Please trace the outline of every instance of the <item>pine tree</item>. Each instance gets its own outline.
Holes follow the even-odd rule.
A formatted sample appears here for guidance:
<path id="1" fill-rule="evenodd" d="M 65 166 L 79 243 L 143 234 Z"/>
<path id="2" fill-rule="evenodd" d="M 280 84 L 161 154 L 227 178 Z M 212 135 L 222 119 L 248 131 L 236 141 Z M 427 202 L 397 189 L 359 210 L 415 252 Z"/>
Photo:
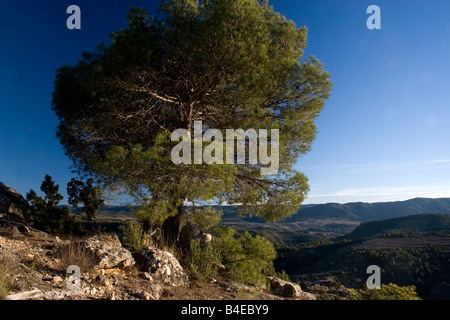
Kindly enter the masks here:
<path id="1" fill-rule="evenodd" d="M 45 198 L 39 197 L 33 189 L 28 192 L 26 197 L 31 206 L 31 211 L 33 218 L 35 228 L 51 233 L 78 233 L 81 229 L 81 224 L 79 223 L 71 216 L 67 207 L 58 206 L 63 197 L 59 192 L 59 186 L 54 183 L 51 176 L 47 174 L 44 179 L 41 185 L 40 190 L 45 194 Z"/>
<path id="2" fill-rule="evenodd" d="M 98 226 L 96 216 L 100 208 L 103 203 L 101 187 L 93 185 L 93 180 L 94 179 L 90 178 L 85 182 L 72 178 L 67 187 L 67 192 L 69 196 L 68 203 L 73 206 L 78 207 L 79 204 L 83 204 L 83 209 L 89 220 L 94 222 L 95 229 L 98 230 Z"/>
<path id="3" fill-rule="evenodd" d="M 106 189 L 126 191 L 142 204 L 138 214 L 148 227 L 154 224 L 162 225 L 166 237 L 176 241 L 185 201 L 215 200 L 241 204 L 240 213 L 260 216 L 273 222 L 296 213 L 308 190 L 307 178 L 293 168 L 298 157 L 308 151 L 316 134 L 315 118 L 320 114 L 331 88 L 330 76 L 315 57 L 302 58 L 307 38 L 307 28 L 297 28 L 295 24 L 273 10 L 266 0 L 220 0 L 214 1 L 172 0 L 162 2 L 159 15 L 152 15 L 144 9 L 132 8 L 128 16 L 129 24 L 127 29 L 113 33 L 111 45 L 101 45 L 96 52 L 83 54 L 83 58 L 77 65 L 61 67 L 57 73 L 53 98 L 53 108 L 60 121 L 57 134 L 66 152 L 80 172 L 96 178 Z M 170 156 L 175 143 L 171 141 L 171 135 L 177 128 L 193 133 L 195 121 L 202 121 L 204 131 L 209 128 L 217 129 L 225 136 L 226 129 L 279 129 L 279 142 L 277 146 L 279 150 L 279 167 L 276 174 L 267 177 L 261 174 L 262 163 L 250 163 L 247 156 L 244 164 L 174 164 Z"/>

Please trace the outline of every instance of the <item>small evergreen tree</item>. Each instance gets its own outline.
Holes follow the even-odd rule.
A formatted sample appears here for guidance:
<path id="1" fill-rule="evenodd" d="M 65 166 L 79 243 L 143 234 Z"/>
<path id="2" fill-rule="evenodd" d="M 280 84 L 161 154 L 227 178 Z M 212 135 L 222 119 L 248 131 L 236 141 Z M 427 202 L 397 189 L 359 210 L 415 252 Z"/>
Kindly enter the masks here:
<path id="1" fill-rule="evenodd" d="M 119 227 L 123 234 L 122 241 L 124 245 L 134 253 L 140 253 L 142 249 L 150 244 L 150 241 L 146 232 L 144 232 L 143 227 L 139 222 L 132 220 Z"/>
<path id="2" fill-rule="evenodd" d="M 44 198 L 38 196 L 34 190 L 32 189 L 28 192 L 26 197 L 31 206 L 31 212 L 34 219 L 34 227 L 35 227 L 46 232 L 59 234 L 60 233 L 78 233 L 81 229 L 81 224 L 75 220 L 75 218 L 71 216 L 67 207 L 59 207 L 58 205 L 63 198 L 63 197 L 59 192 L 59 185 L 56 186 L 51 176 L 47 174 L 42 183 L 40 189 L 45 194 Z"/>
<path id="3" fill-rule="evenodd" d="M 216 250 L 220 255 L 223 263 L 230 274 L 235 280 L 246 283 L 259 284 L 266 283 L 265 272 L 273 267 L 273 261 L 276 257 L 276 251 L 272 243 L 263 237 L 257 235 L 253 236 L 247 231 L 239 235 L 236 229 L 226 227 L 217 229 L 213 238 L 213 244 Z"/>
<path id="4" fill-rule="evenodd" d="M 202 248 L 200 239 L 196 239 L 190 242 L 190 252 L 188 260 L 188 270 L 191 276 L 192 276 L 199 282 L 203 282 L 208 279 L 213 278 L 217 275 L 219 265 L 221 264 L 220 257 L 217 253 L 213 245 L 209 243 Z"/>

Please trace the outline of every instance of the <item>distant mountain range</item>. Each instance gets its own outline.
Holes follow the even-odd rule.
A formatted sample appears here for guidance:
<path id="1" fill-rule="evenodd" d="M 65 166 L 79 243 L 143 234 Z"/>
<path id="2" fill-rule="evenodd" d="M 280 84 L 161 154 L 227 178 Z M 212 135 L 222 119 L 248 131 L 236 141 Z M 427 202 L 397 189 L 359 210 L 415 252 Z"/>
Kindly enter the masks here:
<path id="1" fill-rule="evenodd" d="M 426 198 L 416 198 L 404 201 L 369 203 L 358 202 L 342 204 L 337 203 L 317 204 L 313 204 L 303 205 L 297 213 L 286 219 L 282 220 L 282 223 L 291 223 L 309 220 L 340 220 L 360 222 L 375 221 L 412 215 L 433 213 L 450 214 L 450 198 L 440 198 L 436 199 Z M 223 221 L 236 220 L 253 223 L 265 223 L 264 219 L 257 217 L 241 217 L 237 215 L 234 206 L 212 206 L 223 211 Z M 101 216 L 110 218 L 117 217 L 133 217 L 129 207 L 125 206 L 104 206 L 100 211 Z M 79 214 L 83 211 L 79 209 L 73 210 Z"/>
<path id="2" fill-rule="evenodd" d="M 293 222 L 310 219 L 337 219 L 358 221 L 362 222 L 387 219 L 392 218 L 416 214 L 431 213 L 435 213 L 450 214 L 450 198 L 441 198 L 437 199 L 425 198 L 415 198 L 410 200 L 390 202 L 366 203 L 360 202 L 341 204 L 337 203 L 333 203 L 313 205 L 308 205 L 301 208 L 298 213 L 282 221 L 285 222 Z"/>

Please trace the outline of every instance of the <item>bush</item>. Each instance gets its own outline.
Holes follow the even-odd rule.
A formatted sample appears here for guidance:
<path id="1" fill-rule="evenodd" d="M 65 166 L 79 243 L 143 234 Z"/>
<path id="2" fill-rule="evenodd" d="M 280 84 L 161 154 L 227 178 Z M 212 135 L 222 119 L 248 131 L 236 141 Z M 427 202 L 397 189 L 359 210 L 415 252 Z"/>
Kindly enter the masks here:
<path id="1" fill-rule="evenodd" d="M 381 289 L 367 289 L 369 288 L 361 289 L 350 289 L 350 294 L 348 299 L 353 300 L 421 300 L 417 295 L 415 286 L 407 286 L 401 287 L 395 284 L 391 284 L 387 285 L 381 285 Z"/>
<path id="2" fill-rule="evenodd" d="M 215 251 L 212 244 L 208 244 L 202 248 L 201 245 L 200 239 L 196 239 L 191 241 L 190 246 L 190 252 L 188 260 L 188 266 L 187 270 L 194 278 L 200 282 L 216 277 L 218 269 L 219 264 L 221 263 L 219 255 Z"/>
<path id="3" fill-rule="evenodd" d="M 289 282 L 292 282 L 289 276 L 284 269 L 282 272 L 277 272 L 273 266 L 268 268 L 267 269 L 264 273 L 266 276 L 273 277 Z"/>
<path id="4" fill-rule="evenodd" d="M 238 235 L 235 229 L 228 227 L 216 229 L 213 238 L 213 245 L 216 251 L 220 255 L 222 262 L 233 279 L 241 282 L 262 285 L 266 283 L 265 271 L 270 270 L 273 266 L 273 261 L 276 257 L 276 252 L 272 243 L 266 239 L 260 236 L 252 236 L 248 231 Z"/>
<path id="5" fill-rule="evenodd" d="M 136 221 L 129 221 L 128 223 L 120 227 L 120 229 L 123 233 L 123 237 L 122 240 L 123 244 L 127 246 L 131 251 L 136 252 L 141 252 L 143 248 L 149 246 L 151 242 L 146 232 L 144 233 L 142 225 Z"/>

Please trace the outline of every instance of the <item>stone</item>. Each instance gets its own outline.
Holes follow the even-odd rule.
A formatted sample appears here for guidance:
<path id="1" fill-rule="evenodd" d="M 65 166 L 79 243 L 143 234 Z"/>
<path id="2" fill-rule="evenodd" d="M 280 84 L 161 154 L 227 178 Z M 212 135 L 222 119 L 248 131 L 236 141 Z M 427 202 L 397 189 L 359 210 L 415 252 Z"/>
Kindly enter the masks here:
<path id="1" fill-rule="evenodd" d="M 155 247 L 149 247 L 142 250 L 141 254 L 145 259 L 146 267 L 149 273 L 154 279 L 163 283 L 164 284 L 172 286 L 184 286 L 189 284 L 189 278 L 177 259 L 170 252 L 164 251 Z"/>
<path id="2" fill-rule="evenodd" d="M 14 294 L 6 296 L 5 299 L 6 300 L 23 300 L 34 299 L 42 297 L 43 293 L 41 290 L 36 289 L 36 290 L 27 291 Z"/>
<path id="3" fill-rule="evenodd" d="M 153 283 L 147 287 L 147 291 L 144 291 L 149 295 L 146 295 L 146 300 L 159 300 L 163 294 L 164 290 L 161 284 L 154 282 L 156 283 Z"/>
<path id="4" fill-rule="evenodd" d="M 28 221 L 31 216 L 31 212 L 30 207 L 26 199 L 18 192 L 9 186 L 5 185 L 0 182 L 0 218 L 12 221 L 19 222 L 23 223 Z"/>
<path id="5" fill-rule="evenodd" d="M 295 298 L 301 300 L 316 300 L 316 296 L 313 294 L 305 292 L 301 289 L 300 285 L 277 278 L 273 277 L 268 277 L 271 292 L 276 295 L 289 298 Z"/>
<path id="6" fill-rule="evenodd" d="M 59 284 L 63 282 L 65 280 L 61 279 L 63 278 L 59 276 L 55 276 L 54 278 L 53 276 L 52 282 L 55 284 Z"/>
<path id="7" fill-rule="evenodd" d="M 208 243 L 212 241 L 212 235 L 204 232 L 201 228 L 190 221 L 188 221 L 182 229 L 179 236 L 179 240 L 181 248 L 185 251 L 189 251 L 191 241 L 196 239 L 200 239 L 200 245 L 202 248 Z"/>
<path id="8" fill-rule="evenodd" d="M 151 294 L 145 291 L 141 291 L 143 292 L 138 293 L 138 297 L 142 300 L 155 300 Z"/>
<path id="9" fill-rule="evenodd" d="M 89 250 L 92 254 L 95 260 L 95 269 L 103 269 L 124 268 L 133 266 L 135 263 L 134 259 L 132 256 L 131 252 L 113 242 L 108 242 L 100 240 L 94 237 L 95 238 L 90 238 L 81 242 L 81 246 Z"/>
<path id="10" fill-rule="evenodd" d="M 112 286 L 112 278 L 103 274 L 100 274 L 95 277 L 95 283 L 100 284 L 100 285 L 108 288 Z"/>
<path id="11" fill-rule="evenodd" d="M 109 243 L 117 247 L 122 247 L 120 240 L 117 234 L 115 233 L 100 233 L 102 234 L 95 235 L 90 238 L 90 239 L 99 241 Z"/>
<path id="12" fill-rule="evenodd" d="M 142 278 L 149 280 L 149 281 L 153 281 L 153 279 L 151 275 L 147 272 L 144 272 L 142 276 L 144 277 Z"/>

